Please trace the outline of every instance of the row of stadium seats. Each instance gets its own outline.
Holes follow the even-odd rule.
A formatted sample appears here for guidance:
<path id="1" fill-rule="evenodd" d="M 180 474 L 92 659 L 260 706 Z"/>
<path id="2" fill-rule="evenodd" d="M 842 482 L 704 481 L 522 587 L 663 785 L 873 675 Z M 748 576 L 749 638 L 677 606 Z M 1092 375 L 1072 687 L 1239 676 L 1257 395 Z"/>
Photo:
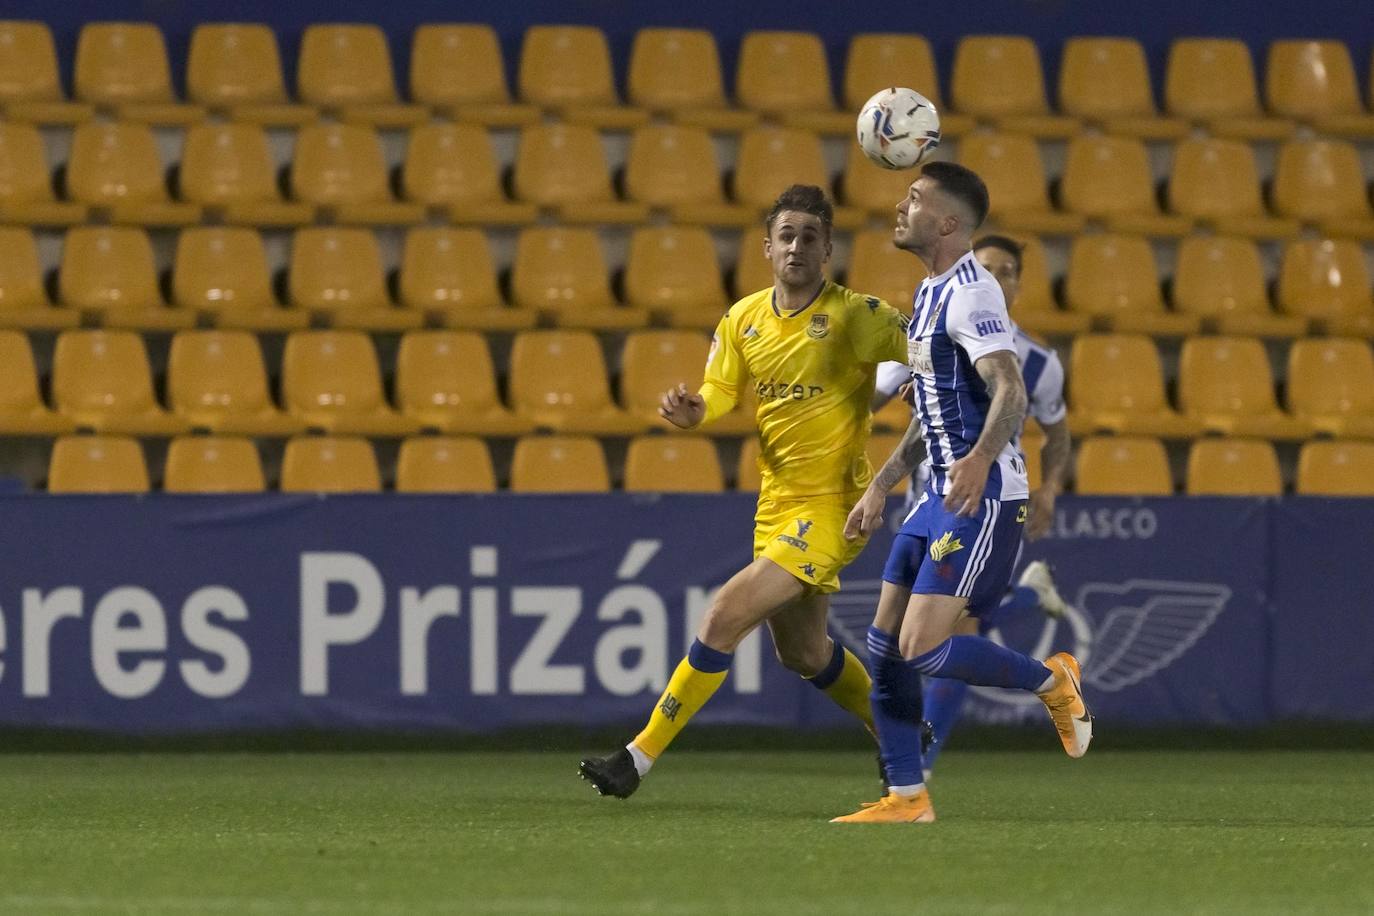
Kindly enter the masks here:
<path id="1" fill-rule="evenodd" d="M 535 122 L 545 113 L 602 127 L 631 128 L 658 114 L 718 130 L 741 130 L 763 117 L 839 135 L 852 132 L 854 114 L 868 96 L 884 86 L 910 85 L 943 106 L 933 53 L 926 39 L 914 34 L 860 34 L 851 39 L 844 71 L 842 111 L 837 109 L 821 38 L 804 32 L 751 32 L 742 38 L 731 106 L 726 96 L 718 49 L 710 32 L 685 29 L 643 29 L 636 34 L 625 83 L 630 105 L 621 104 L 605 35 L 593 26 L 533 26 L 525 32 L 520 53 L 516 103 L 509 90 L 500 46 L 491 27 L 470 24 L 426 25 L 413 32 L 407 103 L 398 92 L 385 33 L 371 25 L 319 24 L 306 28 L 301 42 L 295 102 L 288 98 L 276 38 L 265 25 L 203 24 L 191 36 L 186 82 L 189 103 L 175 97 L 162 33 L 151 23 L 91 23 L 82 28 L 73 69 L 76 103 L 63 99 L 52 35 L 41 22 L 0 21 L 0 105 L 7 117 L 66 124 L 90 117 L 98 109 L 153 123 L 185 123 L 215 112 L 268 124 L 303 124 L 323 112 L 388 127 L 414 125 L 436 114 L 503 126 Z M 1024 36 L 976 35 L 963 38 L 955 51 L 945 131 L 954 136 L 979 121 L 1043 136 L 1069 137 L 1085 123 L 1148 138 L 1183 136 L 1196 123 L 1223 135 L 1270 139 L 1290 135 L 1298 122 L 1333 135 L 1374 136 L 1374 120 L 1361 101 L 1349 49 L 1340 41 L 1275 41 L 1267 51 L 1262 109 L 1250 53 L 1242 41 L 1180 38 L 1170 48 L 1164 93 L 1166 117 L 1158 111 L 1142 45 L 1130 38 L 1072 38 L 1065 43 L 1059 69 L 1058 114 L 1051 114 L 1038 49 Z"/>
<path id="2" fill-rule="evenodd" d="M 173 336 L 167 365 L 167 411 L 158 402 L 143 341 L 130 331 L 65 331 L 58 337 L 53 359 L 51 411 L 41 396 L 32 350 L 24 334 L 0 331 L 0 434 L 54 434 L 78 429 L 157 436 L 198 430 L 275 437 L 310 430 L 387 437 L 422 431 L 511 437 L 539 430 L 624 437 L 665 427 L 656 412 L 661 393 L 679 383 L 697 384 L 708 352 L 706 335 L 689 331 L 640 331 L 629 334 L 618 355 L 619 399 L 614 398 L 607 362 L 597 338 L 588 331 L 526 331 L 515 335 L 509 360 L 508 397 L 502 400 L 488 343 L 474 331 L 412 331 L 400 338 L 391 403 L 373 342 L 361 331 L 296 331 L 287 337 L 280 370 L 281 409 L 269 394 L 269 375 L 258 340 L 245 331 L 182 331 Z M 1368 343 L 1352 337 L 1294 341 L 1287 357 L 1286 411 L 1280 409 L 1268 356 L 1256 338 L 1200 337 L 1185 341 L 1180 352 L 1176 409 L 1168 399 L 1158 351 L 1143 335 L 1084 335 L 1075 338 L 1068 360 L 1069 429 L 1078 435 L 1103 431 L 1186 439 L 1209 433 L 1297 441 L 1319 434 L 1374 439 L 1374 356 Z M 754 398 L 746 390 L 740 409 L 704 430 L 714 436 L 752 433 Z M 893 401 L 874 421 L 879 428 L 905 430 L 911 415 L 905 404 Z"/>
<path id="3" fill-rule="evenodd" d="M 147 492 L 150 488 L 149 472 L 138 440 L 121 436 L 66 436 L 56 440 L 48 468 L 49 493 Z M 527 436 L 515 442 L 508 489 L 525 493 L 605 492 L 611 489 L 611 475 L 601 443 L 587 436 Z M 167 452 L 161 489 L 175 493 L 259 492 L 267 488 L 262 462 L 253 441 L 241 437 L 187 437 L 172 439 Z M 1131 437 L 1093 437 L 1081 443 L 1076 462 L 1076 493 L 1091 495 L 1170 495 L 1176 492 L 1164 447 L 1158 439 Z M 487 444 L 474 437 L 411 437 L 402 442 L 396 461 L 395 486 L 398 492 L 462 493 L 495 491 L 498 483 Z M 722 492 L 726 483 L 718 453 L 709 439 L 672 436 L 646 436 L 632 439 L 625 454 L 623 490 L 634 492 Z M 376 492 L 383 486 L 375 450 L 365 438 L 343 436 L 293 438 L 286 443 L 279 486 L 285 492 Z M 1193 495 L 1279 495 L 1284 491 L 1277 456 L 1271 443 L 1249 439 L 1198 439 L 1189 450 L 1184 492 Z M 1294 492 L 1315 495 L 1374 496 L 1374 443 L 1337 440 L 1307 442 L 1300 451 Z M 759 483 L 757 440 L 751 439 L 739 453 L 735 490 L 757 491 Z M 881 463 L 892 450 L 896 436 L 875 436 L 869 443 L 870 460 Z"/>
<path id="4" fill-rule="evenodd" d="M 760 252 L 758 232 L 742 231 L 731 279 L 723 272 L 712 235 L 702 227 L 640 227 L 631 232 L 618 285 L 614 282 L 598 232 L 588 227 L 525 227 L 517 236 L 505 295 L 486 235 L 475 228 L 414 227 L 405 234 L 392 292 L 378 239 L 368 228 L 311 227 L 294 230 L 280 306 L 262 237 L 250 228 L 194 227 L 180 231 L 164 297 L 151 241 L 143 229 L 84 225 L 66 231 L 50 296 L 34 235 L 27 229 L 0 226 L 0 328 L 59 329 L 88 324 L 144 330 L 175 330 L 203 324 L 263 331 L 299 330 L 313 323 L 389 332 L 431 325 L 494 331 L 526 330 L 538 324 L 609 330 L 661 325 L 713 329 L 731 299 L 772 285 L 769 263 Z M 1027 237 L 1021 291 L 1013 310 L 1016 320 L 1030 331 L 1063 337 L 1093 329 L 1180 337 L 1203 331 L 1282 338 L 1316 332 L 1363 335 L 1374 333 L 1374 294 L 1363 248 L 1354 240 L 1294 240 L 1285 244 L 1271 299 L 1259 248 L 1253 240 L 1221 236 L 1189 236 L 1177 242 L 1167 308 L 1154 248 L 1140 236 L 1106 233 L 1080 235 L 1073 240 L 1058 297 L 1040 241 Z M 890 229 L 854 233 L 843 277 L 847 285 L 905 308 L 925 272 L 919 260 L 892 247 Z"/>

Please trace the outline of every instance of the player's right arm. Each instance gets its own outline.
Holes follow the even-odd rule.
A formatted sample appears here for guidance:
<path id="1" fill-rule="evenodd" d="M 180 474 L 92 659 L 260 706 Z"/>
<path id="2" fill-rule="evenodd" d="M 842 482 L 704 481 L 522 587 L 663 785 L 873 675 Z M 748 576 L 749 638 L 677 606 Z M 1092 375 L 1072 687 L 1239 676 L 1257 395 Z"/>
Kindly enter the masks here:
<path id="1" fill-rule="evenodd" d="M 704 423 L 709 423 L 733 409 L 738 404 L 738 397 L 747 375 L 743 357 L 733 330 L 732 309 L 718 323 L 709 352 L 702 386 L 696 394 L 689 393 L 685 384 L 681 383 L 662 395 L 659 413 L 666 420 L 682 429 L 691 429 Z"/>

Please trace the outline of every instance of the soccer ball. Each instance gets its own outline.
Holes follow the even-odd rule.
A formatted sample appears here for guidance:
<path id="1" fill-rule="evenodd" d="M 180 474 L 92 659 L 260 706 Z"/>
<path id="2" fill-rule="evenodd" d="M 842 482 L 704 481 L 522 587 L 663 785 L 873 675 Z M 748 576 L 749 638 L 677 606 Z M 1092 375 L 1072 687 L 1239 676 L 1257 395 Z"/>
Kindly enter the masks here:
<path id="1" fill-rule="evenodd" d="M 941 136 L 939 115 L 935 107 L 927 98 L 911 89 L 894 87 L 881 90 L 865 103 L 857 119 L 857 142 L 871 161 L 882 167 L 894 170 L 912 168 L 921 162 L 929 152 L 939 145 Z"/>

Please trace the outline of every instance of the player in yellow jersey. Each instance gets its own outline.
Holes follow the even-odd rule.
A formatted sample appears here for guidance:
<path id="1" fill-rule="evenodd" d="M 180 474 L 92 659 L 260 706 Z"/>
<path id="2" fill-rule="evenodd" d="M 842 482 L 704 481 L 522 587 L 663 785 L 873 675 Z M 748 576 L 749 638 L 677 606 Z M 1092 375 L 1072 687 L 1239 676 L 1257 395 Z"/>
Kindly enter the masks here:
<path id="1" fill-rule="evenodd" d="M 859 659 L 826 634 L 828 595 L 839 588 L 839 571 L 859 554 L 864 542 L 844 539 L 845 518 L 873 477 L 866 453 L 876 363 L 906 358 L 905 318 L 881 300 L 856 293 L 826 279 L 822 271 L 831 254 L 832 207 L 819 187 L 797 185 L 782 193 L 767 217 L 764 252 L 771 262 L 776 285 L 735 302 L 717 327 L 700 390 L 691 394 L 684 383 L 663 396 L 660 415 L 684 430 L 709 423 L 735 407 L 747 385 L 757 391 L 762 481 L 755 522 L 754 561 L 718 589 L 686 658 L 679 664 L 644 729 L 625 747 L 606 757 L 582 760 L 579 771 L 601 794 L 627 798 L 672 740 L 722 683 L 737 645 L 761 623 L 767 621 L 781 662 L 819 687 L 873 731 L 869 676 Z"/>

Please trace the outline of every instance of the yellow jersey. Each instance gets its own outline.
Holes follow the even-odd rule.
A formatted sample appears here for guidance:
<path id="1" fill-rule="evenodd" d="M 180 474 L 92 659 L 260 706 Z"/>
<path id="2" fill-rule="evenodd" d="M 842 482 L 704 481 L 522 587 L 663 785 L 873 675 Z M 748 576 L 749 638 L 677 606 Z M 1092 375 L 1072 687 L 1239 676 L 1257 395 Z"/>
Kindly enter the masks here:
<path id="1" fill-rule="evenodd" d="M 864 296 L 827 280 L 810 304 L 791 314 L 777 310 L 772 287 L 738 300 L 717 325 L 700 393 L 706 401 L 706 423 L 733 409 L 748 386 L 753 386 L 758 402 L 756 417 L 761 446 L 762 497 L 790 499 L 865 489 L 873 474 L 865 449 L 871 426 L 870 408 L 877 362 L 907 360 L 906 318 L 879 298 Z"/>

